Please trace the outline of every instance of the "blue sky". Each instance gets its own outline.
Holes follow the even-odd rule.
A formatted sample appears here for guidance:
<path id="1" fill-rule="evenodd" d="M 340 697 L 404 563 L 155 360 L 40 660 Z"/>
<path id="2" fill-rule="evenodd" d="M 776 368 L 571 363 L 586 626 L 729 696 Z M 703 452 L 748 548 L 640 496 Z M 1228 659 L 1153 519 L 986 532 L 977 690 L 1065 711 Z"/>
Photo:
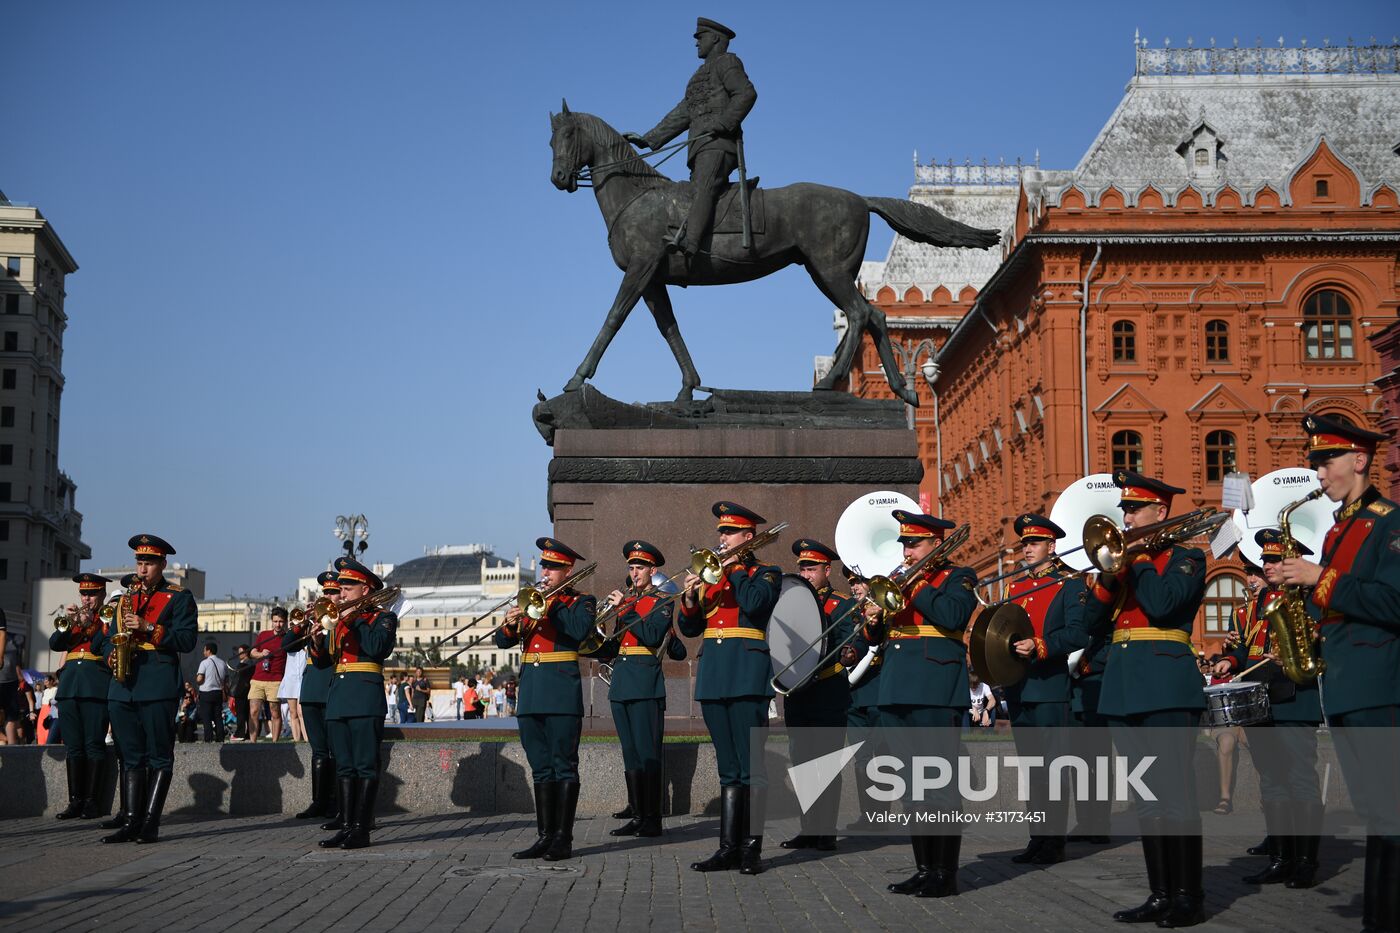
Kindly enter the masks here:
<path id="1" fill-rule="evenodd" d="M 208 576 L 208 593 L 284 593 L 335 554 L 334 516 L 357 510 L 370 518 L 372 559 L 407 561 L 428 545 L 485 541 L 509 557 L 549 530 L 545 478 L 550 453 L 529 421 L 537 387 L 554 395 L 575 369 L 619 283 L 590 193 L 562 194 L 549 185 L 548 114 L 562 99 L 623 129 L 646 130 L 678 99 L 696 62 L 691 37 L 696 12 L 727 23 L 760 97 L 745 125 L 749 168 L 769 185 L 815 180 L 871 195 L 904 196 L 912 179 L 912 159 L 1040 158 L 1045 167 L 1072 167 L 1108 117 L 1132 74 L 1134 29 L 1158 45 L 1208 42 L 1389 38 L 1397 23 L 1390 3 L 1337 0 L 1324 8 L 1301 2 L 981 4 L 863 2 L 525 3 L 33 3 L 8 6 L 0 71 L 8 124 L 0 150 L 0 191 L 43 210 L 81 265 L 69 281 L 60 466 L 76 480 L 92 567 L 128 561 L 125 539 L 137 530 L 162 534 Z M 679 321 L 706 385 L 798 390 L 810 385 L 812 356 L 832 350 L 831 310 L 800 269 L 755 284 L 673 292 Z M 594 383 L 623 401 L 672 398 L 679 373 L 644 308 L 623 327 Z M 869 257 L 883 258 L 892 233 L 873 219 Z"/>

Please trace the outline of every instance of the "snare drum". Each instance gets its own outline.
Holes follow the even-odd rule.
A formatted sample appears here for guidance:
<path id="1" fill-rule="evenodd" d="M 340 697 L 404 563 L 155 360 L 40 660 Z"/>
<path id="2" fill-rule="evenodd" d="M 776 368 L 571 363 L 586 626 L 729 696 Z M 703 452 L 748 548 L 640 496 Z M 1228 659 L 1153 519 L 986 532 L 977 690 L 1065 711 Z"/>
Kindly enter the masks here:
<path id="1" fill-rule="evenodd" d="M 1212 727 L 1246 726 L 1266 722 L 1271 716 L 1266 684 L 1260 683 L 1244 682 L 1212 685 L 1204 688 L 1207 706 L 1204 715 L 1205 724 Z"/>

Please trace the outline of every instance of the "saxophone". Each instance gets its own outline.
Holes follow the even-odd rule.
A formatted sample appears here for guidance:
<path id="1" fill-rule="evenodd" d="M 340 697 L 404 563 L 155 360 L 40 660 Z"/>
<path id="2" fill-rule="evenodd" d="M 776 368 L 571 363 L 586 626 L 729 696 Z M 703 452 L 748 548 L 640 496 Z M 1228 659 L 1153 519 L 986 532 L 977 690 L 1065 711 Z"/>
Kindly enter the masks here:
<path id="1" fill-rule="evenodd" d="M 1266 602 L 1262 611 L 1268 622 L 1271 640 L 1283 672 L 1295 684 L 1305 684 L 1315 679 L 1325 671 L 1325 662 L 1318 657 L 1314 647 L 1317 634 L 1317 627 L 1307 613 L 1303 586 L 1289 585 Z M 1283 557 L 1287 559 L 1299 557 L 1296 540 L 1292 537 L 1289 519 L 1293 511 L 1324 494 L 1321 488 L 1288 505 L 1278 514 L 1282 539 Z"/>
<path id="2" fill-rule="evenodd" d="M 133 635 L 121 628 L 123 618 L 133 610 L 134 596 L 140 588 L 140 581 L 135 581 L 117 601 L 114 605 L 110 603 L 101 609 L 99 615 L 101 620 L 116 630 L 109 640 L 113 647 L 110 663 L 113 677 L 117 682 L 124 684 L 129 681 L 132 671 L 134 648 Z"/>

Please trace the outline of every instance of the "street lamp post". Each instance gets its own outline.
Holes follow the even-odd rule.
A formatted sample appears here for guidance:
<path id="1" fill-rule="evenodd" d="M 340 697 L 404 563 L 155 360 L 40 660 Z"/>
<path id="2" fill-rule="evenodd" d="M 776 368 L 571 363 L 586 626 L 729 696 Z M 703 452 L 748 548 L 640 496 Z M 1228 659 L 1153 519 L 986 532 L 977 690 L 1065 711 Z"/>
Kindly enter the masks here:
<path id="1" fill-rule="evenodd" d="M 369 529 L 367 519 L 362 513 L 348 516 L 336 516 L 334 534 L 342 543 L 342 547 L 348 557 L 354 558 L 357 553 L 362 555 L 368 546 Z"/>
<path id="2" fill-rule="evenodd" d="M 936 360 L 937 347 L 932 339 L 926 338 L 919 341 L 896 346 L 896 351 L 902 358 L 906 385 L 914 385 L 918 376 L 922 377 L 929 387 L 932 395 L 936 453 L 937 489 L 939 496 L 938 510 L 941 517 L 942 507 L 943 477 L 941 449 L 941 431 L 939 421 L 939 400 L 935 385 L 940 368 Z M 908 424 L 911 430 L 916 428 L 915 409 L 913 405 L 906 405 Z M 924 362 L 919 363 L 920 356 Z"/>

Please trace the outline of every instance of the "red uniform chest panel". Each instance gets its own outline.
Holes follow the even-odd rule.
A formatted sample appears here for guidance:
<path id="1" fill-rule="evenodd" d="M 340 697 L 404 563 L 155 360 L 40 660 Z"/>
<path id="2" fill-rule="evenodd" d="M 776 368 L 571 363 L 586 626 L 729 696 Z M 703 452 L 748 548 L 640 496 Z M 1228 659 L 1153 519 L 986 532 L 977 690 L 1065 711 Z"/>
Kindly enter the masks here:
<path id="1" fill-rule="evenodd" d="M 926 588 L 931 586 L 937 588 L 946 580 L 950 572 L 950 568 L 944 568 L 932 574 L 925 573 L 911 585 L 906 594 L 906 607 L 891 620 L 891 625 L 897 628 L 915 626 L 929 623 L 913 606 L 914 598 Z"/>
<path id="2" fill-rule="evenodd" d="M 1145 628 L 1151 626 L 1147 615 L 1138 602 L 1134 591 L 1130 586 L 1127 590 L 1122 610 L 1118 616 L 1115 625 L 1115 629 Z M 1170 561 L 1172 552 L 1168 549 L 1152 557 L 1152 562 L 1158 574 L 1164 574 Z"/>
<path id="3" fill-rule="evenodd" d="M 1018 580 L 1012 583 L 1009 590 L 1012 601 L 1024 609 L 1032 622 L 1035 638 L 1043 638 L 1045 622 L 1050 608 L 1064 581 L 1050 582 L 1043 577 Z M 1031 590 L 1035 591 L 1026 595 L 1020 595 Z"/>
<path id="4" fill-rule="evenodd" d="M 646 596 L 633 601 L 632 607 L 638 615 L 644 618 L 648 615 L 657 602 L 657 597 L 651 596 Z M 620 643 L 622 647 L 631 647 L 642 646 L 634 631 L 627 632 L 623 635 Z"/>
<path id="5" fill-rule="evenodd" d="M 1258 603 L 1252 595 L 1244 605 L 1236 609 L 1236 621 L 1249 657 L 1262 657 L 1267 650 L 1268 634 L 1267 621 L 1257 613 Z M 1280 591 L 1268 590 L 1265 594 L 1266 600 Z"/>
<path id="6" fill-rule="evenodd" d="M 826 599 L 823 605 L 823 611 L 829 616 L 835 611 L 837 607 L 841 605 L 842 600 L 834 595 L 829 595 Z"/>
<path id="7" fill-rule="evenodd" d="M 147 631 L 138 636 L 141 641 L 158 646 L 165 634 L 162 627 L 156 625 L 156 621 L 170 601 L 173 595 L 171 592 L 159 591 L 151 594 L 139 593 L 132 598 L 132 610 L 147 626 Z"/>
<path id="8" fill-rule="evenodd" d="M 358 642 L 358 636 L 352 627 L 353 623 L 362 618 L 369 618 L 372 624 L 373 616 L 366 613 L 356 615 L 347 619 L 338 620 L 335 631 L 335 642 L 336 648 L 334 656 L 337 663 L 358 663 L 362 658 L 361 648 Z"/>
<path id="9" fill-rule="evenodd" d="M 1352 521 L 1335 524 L 1327 533 L 1324 545 L 1324 554 L 1331 555 L 1324 566 L 1329 570 L 1334 569 L 1343 574 L 1348 573 L 1355 561 L 1361 547 L 1369 535 L 1374 525 L 1374 519 L 1357 519 Z"/>
<path id="10" fill-rule="evenodd" d="M 718 583 L 706 586 L 704 593 L 704 603 L 711 608 L 706 611 L 707 628 L 733 628 L 739 625 L 740 608 L 728 573 Z M 758 566 L 744 568 L 751 579 L 757 571 Z"/>
<path id="11" fill-rule="evenodd" d="M 556 648 L 559 631 L 552 617 L 556 606 L 569 607 L 578 599 L 577 594 L 565 593 L 552 598 L 547 605 L 544 617 L 527 632 L 525 651 L 531 652 L 551 652 L 559 649 Z"/>

